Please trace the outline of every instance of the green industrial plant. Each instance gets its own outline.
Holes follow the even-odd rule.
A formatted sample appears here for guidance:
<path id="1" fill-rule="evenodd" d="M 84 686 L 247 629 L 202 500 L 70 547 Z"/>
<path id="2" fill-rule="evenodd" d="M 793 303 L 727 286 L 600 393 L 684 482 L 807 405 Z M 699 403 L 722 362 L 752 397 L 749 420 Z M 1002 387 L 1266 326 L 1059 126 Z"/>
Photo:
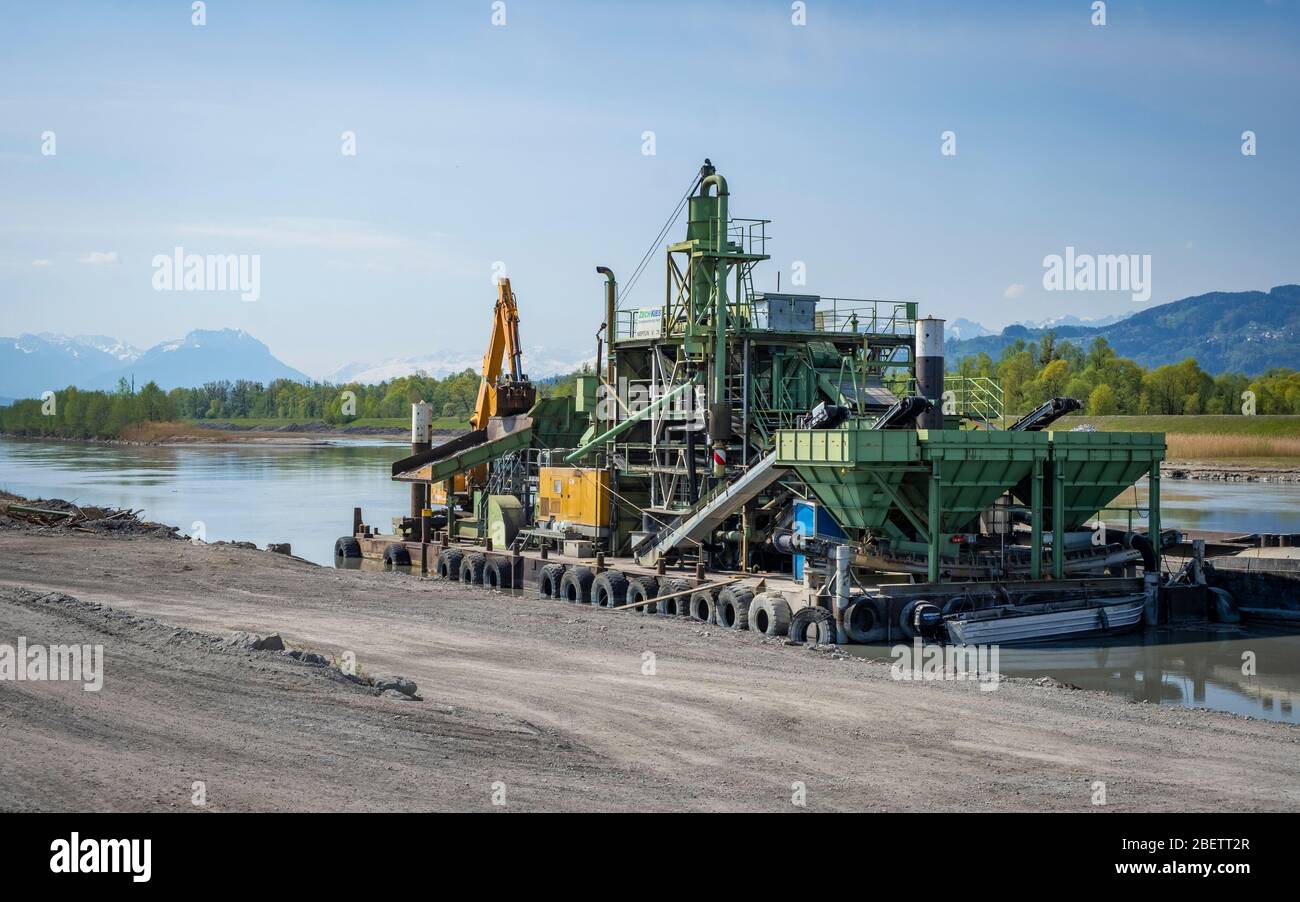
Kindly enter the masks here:
<path id="1" fill-rule="evenodd" d="M 768 260 L 768 220 L 735 218 L 727 181 L 707 159 L 659 235 L 685 224 L 683 237 L 662 246 L 663 300 L 650 306 L 625 306 L 614 270 L 596 266 L 602 289 L 595 369 L 578 377 L 575 396 L 536 401 L 517 351 L 521 316 L 507 281 L 502 287 L 473 431 L 435 448 L 429 433 L 430 412 L 415 405 L 411 455 L 393 464 L 392 477 L 412 486 L 411 512 L 394 518 L 392 532 L 378 531 L 355 512 L 353 534 L 338 541 L 338 557 L 370 556 L 468 582 L 647 613 L 679 614 L 732 627 L 827 641 L 871 641 L 919 635 L 954 641 L 1051 638 L 1160 622 L 1162 533 L 1158 516 L 1163 434 L 1060 430 L 1080 402 L 1054 397 L 1010 425 L 997 383 L 945 374 L 942 320 L 922 316 L 913 301 L 842 298 L 757 288 L 760 264 Z M 1120 522 L 1103 522 L 1101 515 L 1144 478 L 1149 502 L 1120 511 Z"/>

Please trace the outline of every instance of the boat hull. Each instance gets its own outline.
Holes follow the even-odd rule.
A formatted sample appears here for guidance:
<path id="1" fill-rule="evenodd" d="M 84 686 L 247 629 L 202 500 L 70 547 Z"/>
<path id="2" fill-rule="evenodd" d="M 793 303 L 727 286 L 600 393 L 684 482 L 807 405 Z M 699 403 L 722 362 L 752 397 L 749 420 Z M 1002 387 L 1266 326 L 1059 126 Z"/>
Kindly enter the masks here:
<path id="1" fill-rule="evenodd" d="M 1095 604 L 1062 610 L 1033 613 L 1009 612 L 1002 616 L 963 619 L 957 616 L 945 621 L 950 641 L 958 644 L 987 645 L 1045 641 L 1089 635 L 1115 633 L 1134 628 L 1142 622 L 1144 599 L 1140 596 L 1134 596 L 1106 604 Z"/>

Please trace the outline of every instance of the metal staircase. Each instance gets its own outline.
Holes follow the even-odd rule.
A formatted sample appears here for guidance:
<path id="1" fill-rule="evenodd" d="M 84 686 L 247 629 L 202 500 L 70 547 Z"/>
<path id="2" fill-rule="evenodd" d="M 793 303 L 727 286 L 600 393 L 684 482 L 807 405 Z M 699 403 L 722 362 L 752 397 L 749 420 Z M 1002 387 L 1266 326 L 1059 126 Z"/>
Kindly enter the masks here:
<path id="1" fill-rule="evenodd" d="M 730 516 L 783 476 L 787 470 L 776 465 L 776 453 L 771 453 L 734 480 L 722 486 L 654 534 L 644 537 L 633 547 L 632 552 L 638 563 L 644 566 L 653 566 L 663 554 L 687 542 L 698 543 L 706 538 Z"/>

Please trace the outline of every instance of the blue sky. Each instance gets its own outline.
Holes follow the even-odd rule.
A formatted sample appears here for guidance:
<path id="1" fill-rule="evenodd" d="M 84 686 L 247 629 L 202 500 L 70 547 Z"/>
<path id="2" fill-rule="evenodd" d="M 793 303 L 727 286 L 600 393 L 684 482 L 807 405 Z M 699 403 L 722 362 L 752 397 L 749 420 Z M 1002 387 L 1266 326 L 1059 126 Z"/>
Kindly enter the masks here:
<path id="1" fill-rule="evenodd" d="M 1090 24 L 1090 2 L 807 2 L 807 25 L 792 26 L 790 2 L 577 3 L 506 0 L 506 26 L 493 26 L 491 0 L 437 3 L 255 3 L 209 0 L 205 27 L 192 26 L 189 2 L 8 3 L 0 14 L 0 332 L 106 333 L 143 347 L 197 328 L 246 328 L 288 363 L 318 377 L 345 362 L 483 346 L 494 298 L 492 264 L 504 261 L 521 303 L 523 341 L 561 354 L 593 346 L 603 295 L 594 266 L 605 263 L 626 279 L 706 155 L 730 180 L 733 215 L 771 218 L 771 259 L 756 279 L 762 289 L 802 260 L 810 294 L 919 301 L 930 314 L 994 325 L 1067 313 L 1093 317 L 1135 308 L 1127 293 L 1044 291 L 1042 258 L 1073 246 L 1081 252 L 1152 255 L 1152 304 L 1213 290 L 1263 289 L 1300 279 L 1300 2 L 1107 2 L 1105 27 Z M 261 254 L 261 299 L 248 304 L 233 293 L 154 292 L 151 261 L 178 245 L 195 254 Z M 658 257 L 626 304 L 654 304 L 663 290 Z M 1258 155 L 1241 155 L 1242 131 L 1257 133 Z M 356 157 L 340 153 L 344 130 L 357 133 Z M 956 156 L 940 154 L 942 132 L 956 132 Z M 41 154 L 44 131 L 55 132 L 57 154 Z M 655 132 L 655 155 L 643 155 L 643 131 Z"/>

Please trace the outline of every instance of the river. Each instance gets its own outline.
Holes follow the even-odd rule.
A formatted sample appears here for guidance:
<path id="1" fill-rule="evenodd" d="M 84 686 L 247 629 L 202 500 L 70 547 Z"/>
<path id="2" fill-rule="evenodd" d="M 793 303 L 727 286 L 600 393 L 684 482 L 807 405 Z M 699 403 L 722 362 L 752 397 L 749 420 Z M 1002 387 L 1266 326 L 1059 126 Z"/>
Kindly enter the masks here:
<path id="1" fill-rule="evenodd" d="M 179 527 L 188 535 L 201 523 L 207 541 L 290 542 L 295 555 L 330 566 L 334 540 L 350 531 L 352 507 L 361 505 L 367 522 L 386 528 L 391 517 L 407 511 L 409 487 L 391 482 L 389 464 L 408 452 L 405 443 L 380 440 L 339 440 L 322 446 L 237 444 L 140 446 L 49 442 L 0 438 L 0 488 L 30 498 L 58 498 L 83 503 L 145 510 L 147 518 Z M 1136 701 L 1206 707 L 1265 718 L 1300 723 L 1293 699 L 1300 691 L 1300 637 L 1285 633 L 1220 630 L 1166 632 L 1150 638 L 1137 635 L 1073 646 L 1002 650 L 1001 669 L 1006 676 L 1051 676 L 1065 683 L 1121 693 Z M 1231 531 L 1300 532 L 1300 485 L 1166 481 L 1162 485 L 1162 523 L 1167 527 Z M 1242 655 L 1250 651 L 1257 663 L 1258 675 L 1242 675 Z M 1122 506 L 1147 503 L 1141 487 L 1115 504 Z"/>

